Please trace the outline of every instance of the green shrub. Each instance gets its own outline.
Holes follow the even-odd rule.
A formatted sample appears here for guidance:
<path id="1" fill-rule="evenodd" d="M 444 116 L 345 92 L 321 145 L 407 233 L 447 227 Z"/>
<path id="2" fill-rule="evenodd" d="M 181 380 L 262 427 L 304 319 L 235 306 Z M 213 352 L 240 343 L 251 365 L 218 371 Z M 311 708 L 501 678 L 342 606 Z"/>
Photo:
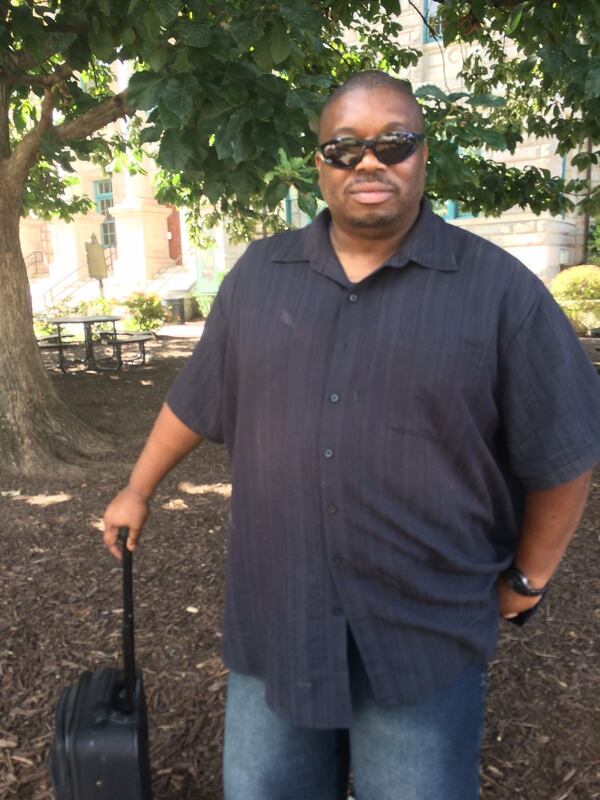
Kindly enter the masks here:
<path id="1" fill-rule="evenodd" d="M 551 284 L 551 292 L 557 300 L 568 300 L 572 301 L 587 300 L 600 300 L 600 267 L 595 265 L 580 265 L 563 270 L 553 280 Z"/>
<path id="2" fill-rule="evenodd" d="M 113 299 L 99 298 L 81 301 L 73 306 L 68 313 L 78 315 L 87 315 L 91 316 L 96 315 L 112 315 L 116 303 Z"/>
<path id="3" fill-rule="evenodd" d="M 163 326 L 167 313 L 159 296 L 152 293 L 148 294 L 140 292 L 134 292 L 131 296 L 124 301 L 124 305 L 128 308 L 138 330 L 152 332 Z"/>
<path id="4" fill-rule="evenodd" d="M 48 316 L 54 316 L 50 312 L 42 314 L 38 312 L 33 314 L 33 320 L 35 337 L 39 339 L 46 336 L 56 335 L 56 326 L 46 322 L 45 317 Z"/>
<path id="5" fill-rule="evenodd" d="M 574 328 L 579 335 L 584 335 L 591 329 L 600 327 L 600 267 L 595 265 L 581 265 L 566 269 L 557 275 L 553 280 L 550 286 L 551 292 L 570 320 Z"/>
<path id="6" fill-rule="evenodd" d="M 202 319 L 206 319 L 212 307 L 216 295 L 213 293 L 208 293 L 194 292 L 193 296 L 198 312 L 199 317 Z"/>
<path id="7" fill-rule="evenodd" d="M 594 264 L 600 264 L 600 220 L 596 220 L 592 225 L 590 229 L 589 250 L 589 255 L 590 261 Z"/>

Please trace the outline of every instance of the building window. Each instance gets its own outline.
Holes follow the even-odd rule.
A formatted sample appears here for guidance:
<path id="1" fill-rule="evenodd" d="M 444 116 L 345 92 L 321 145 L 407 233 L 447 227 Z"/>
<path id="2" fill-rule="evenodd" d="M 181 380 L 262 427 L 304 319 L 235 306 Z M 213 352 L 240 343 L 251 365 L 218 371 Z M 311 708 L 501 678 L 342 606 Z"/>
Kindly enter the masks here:
<path id="1" fill-rule="evenodd" d="M 442 30 L 441 21 L 438 15 L 442 3 L 431 0 L 424 0 L 423 13 L 424 18 L 423 31 L 423 39 L 424 43 L 434 42 L 443 38 L 443 34 Z"/>
<path id="2" fill-rule="evenodd" d="M 116 234 L 115 223 L 109 211 L 113 204 L 113 200 L 112 179 L 103 179 L 94 182 L 94 200 L 97 212 L 104 215 L 105 219 L 101 224 L 101 242 L 104 247 L 116 247 Z"/>
<path id="3" fill-rule="evenodd" d="M 474 217 L 471 212 L 461 210 L 460 202 L 451 200 L 447 201 L 437 200 L 432 200 L 432 211 L 447 220 L 464 219 Z"/>

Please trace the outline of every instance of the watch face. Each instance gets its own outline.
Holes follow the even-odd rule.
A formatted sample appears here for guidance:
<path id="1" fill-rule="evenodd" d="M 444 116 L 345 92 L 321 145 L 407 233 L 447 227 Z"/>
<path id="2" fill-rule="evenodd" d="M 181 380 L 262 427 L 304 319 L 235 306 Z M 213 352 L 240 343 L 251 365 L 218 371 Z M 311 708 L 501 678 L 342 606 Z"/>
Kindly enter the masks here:
<path id="1" fill-rule="evenodd" d="M 529 584 L 527 577 L 519 570 L 513 567 L 507 571 L 507 579 L 513 591 L 524 596 L 539 596 L 544 594 L 545 589 L 533 589 Z"/>

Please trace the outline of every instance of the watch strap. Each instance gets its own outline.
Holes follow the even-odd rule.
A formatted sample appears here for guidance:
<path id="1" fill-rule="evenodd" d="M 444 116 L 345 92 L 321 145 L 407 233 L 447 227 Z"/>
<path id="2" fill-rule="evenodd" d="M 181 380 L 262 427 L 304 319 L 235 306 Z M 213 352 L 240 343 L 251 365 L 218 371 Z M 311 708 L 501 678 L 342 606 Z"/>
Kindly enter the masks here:
<path id="1" fill-rule="evenodd" d="M 526 575 L 519 569 L 513 565 L 506 571 L 506 578 L 512 590 L 521 595 L 529 597 L 542 597 L 546 592 L 549 585 L 539 588 L 532 587 Z"/>

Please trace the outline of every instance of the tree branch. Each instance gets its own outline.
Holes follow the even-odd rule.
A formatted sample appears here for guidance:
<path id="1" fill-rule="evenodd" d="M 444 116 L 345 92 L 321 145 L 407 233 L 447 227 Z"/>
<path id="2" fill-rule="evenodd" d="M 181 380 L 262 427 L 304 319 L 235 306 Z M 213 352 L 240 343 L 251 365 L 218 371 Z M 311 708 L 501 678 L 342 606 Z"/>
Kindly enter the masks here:
<path id="1" fill-rule="evenodd" d="M 417 13 L 421 18 L 423 22 L 427 27 L 432 38 L 438 40 L 439 38 L 437 32 L 430 24 L 427 18 L 417 6 L 410 0 L 409 0 L 409 4 Z"/>
<path id="2" fill-rule="evenodd" d="M 105 100 L 95 107 L 83 113 L 78 117 L 63 123 L 54 129 L 57 141 L 63 143 L 83 139 L 123 116 L 134 113 L 134 109 L 126 106 L 126 90 Z"/>
<path id="3" fill-rule="evenodd" d="M 26 133 L 14 149 L 9 164 L 10 176 L 20 183 L 25 181 L 27 174 L 37 157 L 40 144 L 44 135 L 52 125 L 52 118 L 54 107 L 54 100 L 52 88 L 45 88 L 42 101 L 39 120 L 34 127 Z"/>
<path id="4" fill-rule="evenodd" d="M 30 86 L 35 86 L 52 87 L 61 83 L 71 77 L 73 70 L 70 66 L 64 64 L 59 66 L 53 74 L 47 75 L 36 75 L 30 76 L 25 73 L 19 74 L 10 73 L 3 69 L 0 69 L 0 83 Z"/>

